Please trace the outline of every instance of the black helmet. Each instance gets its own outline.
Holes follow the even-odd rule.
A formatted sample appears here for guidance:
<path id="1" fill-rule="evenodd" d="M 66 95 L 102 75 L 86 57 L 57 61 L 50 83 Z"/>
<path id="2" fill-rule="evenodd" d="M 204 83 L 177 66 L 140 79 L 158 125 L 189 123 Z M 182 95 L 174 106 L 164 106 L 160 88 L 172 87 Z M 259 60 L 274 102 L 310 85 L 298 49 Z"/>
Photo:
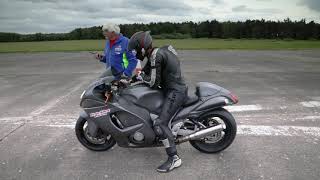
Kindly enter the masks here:
<path id="1" fill-rule="evenodd" d="M 129 41 L 128 48 L 131 52 L 131 50 L 135 50 L 137 54 L 138 55 L 136 55 L 138 59 L 143 60 L 146 55 L 147 55 L 146 53 L 149 48 L 152 48 L 152 38 L 150 34 L 150 31 L 146 31 L 146 32 L 141 31 L 132 35 Z"/>

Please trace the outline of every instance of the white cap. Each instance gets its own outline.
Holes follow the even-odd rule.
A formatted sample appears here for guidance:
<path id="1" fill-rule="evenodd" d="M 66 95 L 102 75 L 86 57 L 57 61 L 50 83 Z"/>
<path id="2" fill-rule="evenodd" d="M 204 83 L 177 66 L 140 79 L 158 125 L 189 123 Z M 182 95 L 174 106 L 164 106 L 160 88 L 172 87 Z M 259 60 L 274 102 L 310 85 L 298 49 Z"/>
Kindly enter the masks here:
<path id="1" fill-rule="evenodd" d="M 102 26 L 102 31 L 115 32 L 117 34 L 121 33 L 120 32 L 120 27 L 118 25 L 111 23 L 107 23 Z"/>

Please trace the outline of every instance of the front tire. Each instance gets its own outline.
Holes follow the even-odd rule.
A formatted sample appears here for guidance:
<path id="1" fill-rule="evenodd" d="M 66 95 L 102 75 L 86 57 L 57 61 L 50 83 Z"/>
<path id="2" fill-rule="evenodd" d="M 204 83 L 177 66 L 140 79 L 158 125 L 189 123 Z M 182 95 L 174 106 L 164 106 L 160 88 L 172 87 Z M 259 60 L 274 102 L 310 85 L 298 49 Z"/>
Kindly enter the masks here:
<path id="1" fill-rule="evenodd" d="M 112 135 L 103 134 L 103 133 L 100 129 L 98 133 L 99 137 L 89 137 L 87 133 L 86 128 L 85 126 L 87 121 L 85 118 L 79 117 L 79 118 L 76 123 L 75 127 L 75 131 L 77 138 L 82 145 L 87 148 L 94 151 L 105 151 L 113 147 L 116 143 L 116 141 L 110 136 Z M 98 139 L 96 138 L 101 138 L 95 141 L 92 139 Z"/>
<path id="2" fill-rule="evenodd" d="M 225 129 L 219 134 L 217 133 L 207 137 L 197 140 L 193 140 L 189 141 L 190 143 L 193 147 L 201 152 L 206 153 L 217 153 L 224 150 L 225 149 L 230 146 L 235 138 L 237 130 L 237 126 L 234 118 L 231 113 L 226 110 L 222 108 L 221 108 L 205 114 L 199 118 L 199 121 L 208 127 L 213 126 L 208 122 L 212 122 L 216 123 L 214 125 L 220 124 L 224 123 L 225 127 Z M 214 140 L 214 136 L 222 136 L 223 133 L 223 137 L 217 138 L 219 137 L 215 137 L 216 138 L 216 142 L 210 142 L 206 141 L 210 138 Z"/>

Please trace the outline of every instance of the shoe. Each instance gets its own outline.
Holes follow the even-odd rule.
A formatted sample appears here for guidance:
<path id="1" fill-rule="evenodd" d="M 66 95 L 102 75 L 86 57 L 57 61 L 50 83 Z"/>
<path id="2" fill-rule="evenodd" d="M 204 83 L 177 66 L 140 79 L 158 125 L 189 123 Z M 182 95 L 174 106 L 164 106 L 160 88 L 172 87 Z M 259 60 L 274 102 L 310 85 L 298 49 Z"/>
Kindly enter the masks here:
<path id="1" fill-rule="evenodd" d="M 179 157 L 178 155 L 173 155 L 175 156 L 170 156 L 167 161 L 157 168 L 157 171 L 160 172 L 164 173 L 169 172 L 175 168 L 177 168 L 181 166 L 182 162 L 182 161 Z"/>

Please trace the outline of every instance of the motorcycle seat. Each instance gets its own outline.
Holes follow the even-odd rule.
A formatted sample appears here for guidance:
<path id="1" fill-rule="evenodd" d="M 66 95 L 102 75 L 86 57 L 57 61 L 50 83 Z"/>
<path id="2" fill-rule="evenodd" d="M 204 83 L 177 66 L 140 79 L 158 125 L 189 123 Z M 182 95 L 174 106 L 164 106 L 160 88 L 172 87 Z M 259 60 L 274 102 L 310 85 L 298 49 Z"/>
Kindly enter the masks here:
<path id="1" fill-rule="evenodd" d="M 203 97 L 210 96 L 216 94 L 221 91 L 222 88 L 221 87 L 214 84 L 209 83 L 205 82 L 198 82 L 196 86 L 196 90 L 195 94 L 199 97 Z"/>
<path id="2" fill-rule="evenodd" d="M 183 105 L 181 106 L 184 107 L 190 106 L 196 103 L 197 101 L 198 103 L 199 97 L 197 96 L 187 96 L 187 98 Z"/>

